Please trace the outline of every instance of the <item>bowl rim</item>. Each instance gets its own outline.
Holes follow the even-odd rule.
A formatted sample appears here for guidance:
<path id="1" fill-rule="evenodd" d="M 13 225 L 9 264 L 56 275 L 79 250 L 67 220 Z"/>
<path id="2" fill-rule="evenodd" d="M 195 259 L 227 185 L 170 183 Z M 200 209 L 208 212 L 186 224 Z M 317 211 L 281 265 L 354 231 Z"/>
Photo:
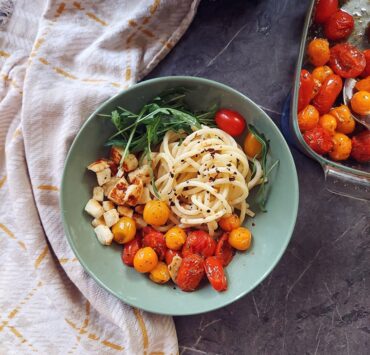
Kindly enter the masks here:
<path id="1" fill-rule="evenodd" d="M 262 283 L 278 264 L 286 250 L 293 234 L 297 219 L 299 202 L 299 188 L 297 171 L 292 154 L 286 141 L 277 125 L 267 114 L 261 107 L 239 91 L 219 82 L 205 78 L 188 76 L 165 76 L 142 81 L 133 85 L 129 88 L 119 92 L 100 104 L 89 116 L 83 124 L 72 142 L 65 160 L 62 177 L 59 205 L 61 213 L 63 228 L 69 245 L 85 271 L 93 278 L 98 285 L 128 305 L 135 307 L 154 314 L 173 316 L 183 316 L 200 314 L 216 310 L 224 307 L 240 299 L 255 289 L 258 285 Z M 287 228 L 287 233 L 288 237 L 273 261 L 270 266 L 266 269 L 263 275 L 246 290 L 224 302 L 220 302 L 218 305 L 209 307 L 202 310 L 186 312 L 156 312 L 153 308 L 145 306 L 143 307 L 132 302 L 123 295 L 120 295 L 108 286 L 93 273 L 78 251 L 69 233 L 68 224 L 65 216 L 64 209 L 65 203 L 64 198 L 64 194 L 66 183 L 66 175 L 67 167 L 71 158 L 72 152 L 75 145 L 86 126 L 91 122 L 104 107 L 124 94 L 132 90 L 159 82 L 170 82 L 180 80 L 194 82 L 218 87 L 224 90 L 228 91 L 246 101 L 257 109 L 273 126 L 281 142 L 287 153 L 288 162 L 292 169 L 293 175 L 292 195 L 296 197 L 291 205 L 293 216 Z"/>

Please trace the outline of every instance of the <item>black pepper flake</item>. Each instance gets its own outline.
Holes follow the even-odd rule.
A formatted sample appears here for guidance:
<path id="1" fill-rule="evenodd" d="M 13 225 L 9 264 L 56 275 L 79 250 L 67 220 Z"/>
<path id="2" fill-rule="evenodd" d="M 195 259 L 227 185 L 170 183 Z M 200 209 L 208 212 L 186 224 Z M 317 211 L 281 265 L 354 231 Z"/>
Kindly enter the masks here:
<path id="1" fill-rule="evenodd" d="M 170 203 L 170 206 L 175 206 L 175 204 L 172 200 Z"/>
<path id="2" fill-rule="evenodd" d="M 170 175 L 172 179 L 174 176 L 174 175 L 171 171 Z"/>
<path id="3" fill-rule="evenodd" d="M 229 177 L 229 181 L 234 181 L 237 179 L 234 177 Z"/>
<path id="4" fill-rule="evenodd" d="M 235 175 L 237 175 L 237 172 L 235 171 L 232 173 Z"/>
<path id="5" fill-rule="evenodd" d="M 183 163 L 186 161 L 183 159 L 180 161 Z"/>
<path id="6" fill-rule="evenodd" d="M 209 209 L 207 209 L 207 213 L 210 213 L 212 211 Z"/>
<path id="7" fill-rule="evenodd" d="M 233 165 L 230 163 L 228 163 L 227 166 L 230 167 Z"/>
<path id="8" fill-rule="evenodd" d="M 252 226 L 255 226 L 255 223 L 253 221 Z"/>

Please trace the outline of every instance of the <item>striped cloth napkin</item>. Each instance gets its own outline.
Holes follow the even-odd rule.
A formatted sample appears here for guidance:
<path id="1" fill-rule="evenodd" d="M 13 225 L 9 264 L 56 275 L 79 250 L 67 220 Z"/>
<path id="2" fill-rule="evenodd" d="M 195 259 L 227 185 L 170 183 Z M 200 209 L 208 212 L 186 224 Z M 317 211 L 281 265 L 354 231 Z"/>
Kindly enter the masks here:
<path id="1" fill-rule="evenodd" d="M 71 1 L 41 0 L 0 0 L 0 261 L 0 354 L 73 354 L 176 354 L 178 350 L 176 334 L 172 318 L 146 313 L 126 305 L 102 289 L 86 274 L 69 247 L 62 227 L 59 208 L 59 189 L 65 158 L 72 141 L 84 121 L 100 103 L 144 77 L 170 50 L 188 27 L 195 13 L 199 0 L 99 0 Z"/>

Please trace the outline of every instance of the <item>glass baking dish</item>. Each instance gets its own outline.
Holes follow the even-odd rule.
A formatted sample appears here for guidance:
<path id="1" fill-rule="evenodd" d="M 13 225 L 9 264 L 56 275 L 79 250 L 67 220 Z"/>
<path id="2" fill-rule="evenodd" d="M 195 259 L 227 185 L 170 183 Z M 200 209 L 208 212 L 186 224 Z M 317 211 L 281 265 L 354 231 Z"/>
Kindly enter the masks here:
<path id="1" fill-rule="evenodd" d="M 316 1 L 312 0 L 309 7 L 305 21 L 302 36 L 295 74 L 294 86 L 290 100 L 290 114 L 288 119 L 284 124 L 284 116 L 282 120 L 283 131 L 285 126 L 287 126 L 289 121 L 289 137 L 301 151 L 321 164 L 325 175 L 325 185 L 328 190 L 334 193 L 363 200 L 370 200 L 370 163 L 360 164 L 354 161 L 336 162 L 329 159 L 314 152 L 307 144 L 304 140 L 298 126 L 297 114 L 300 74 L 302 67 L 307 67 L 305 62 L 306 56 L 306 47 L 309 40 L 314 36 L 319 34 L 312 24 L 312 19 Z M 365 43 L 364 36 L 358 35 L 363 32 L 369 20 L 370 11 L 369 0 L 348 0 L 341 8 L 354 16 L 356 25 L 355 30 L 351 36 L 347 41 L 362 49 L 369 48 L 369 45 Z"/>

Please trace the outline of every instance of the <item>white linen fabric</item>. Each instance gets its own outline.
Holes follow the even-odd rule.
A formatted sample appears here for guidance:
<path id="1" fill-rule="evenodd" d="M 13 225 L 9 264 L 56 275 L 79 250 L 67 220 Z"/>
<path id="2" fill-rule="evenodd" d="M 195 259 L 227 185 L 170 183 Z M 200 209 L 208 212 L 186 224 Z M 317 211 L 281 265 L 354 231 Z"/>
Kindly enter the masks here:
<path id="1" fill-rule="evenodd" d="M 62 227 L 59 207 L 59 188 L 66 155 L 73 139 L 84 121 L 100 103 L 139 80 L 153 68 L 175 44 L 189 25 L 195 13 L 199 0 L 88 0 L 84 1 L 28 0 L 0 0 L 0 269 L 0 354 L 26 354 L 37 352 L 44 354 L 158 354 L 176 354 L 178 350 L 175 327 L 172 318 L 146 313 L 126 305 L 100 287 L 87 275 L 69 247 Z"/>

